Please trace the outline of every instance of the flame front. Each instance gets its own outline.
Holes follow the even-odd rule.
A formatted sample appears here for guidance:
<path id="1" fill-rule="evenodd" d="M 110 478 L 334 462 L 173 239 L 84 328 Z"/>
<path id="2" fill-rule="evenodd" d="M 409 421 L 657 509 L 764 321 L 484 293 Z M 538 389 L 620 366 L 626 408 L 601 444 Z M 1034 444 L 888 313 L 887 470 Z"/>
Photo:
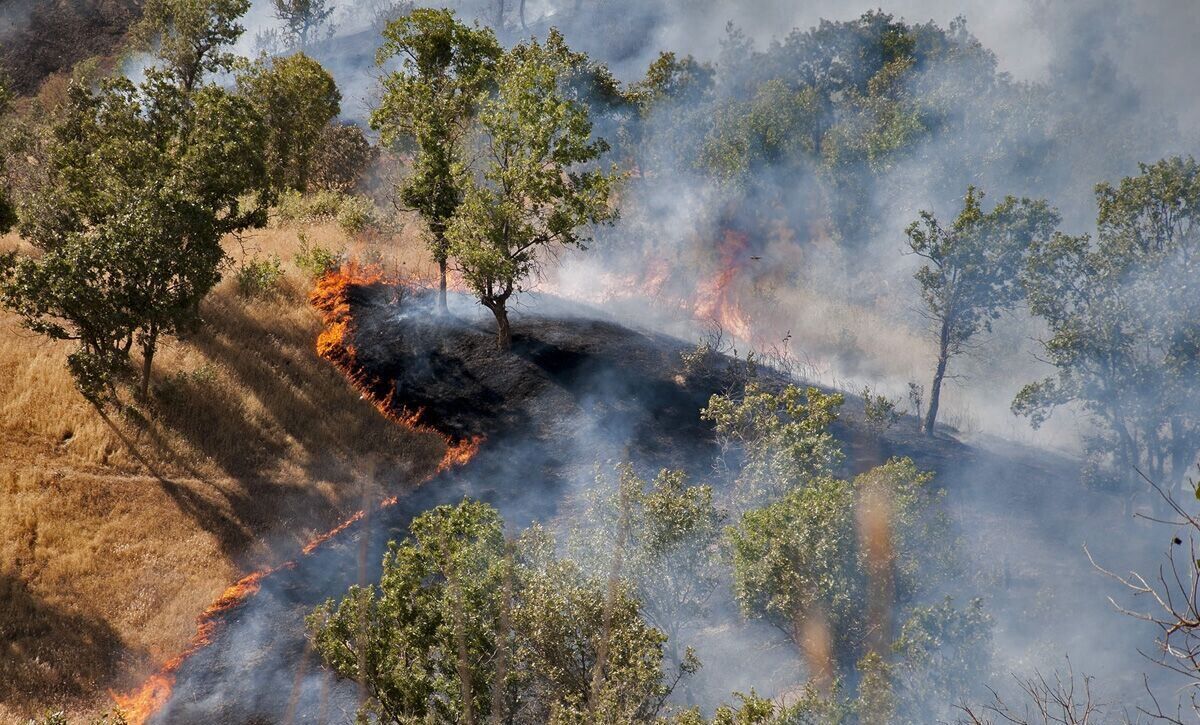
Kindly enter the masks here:
<path id="1" fill-rule="evenodd" d="M 218 629 L 220 617 L 226 612 L 238 606 L 259 590 L 263 578 L 283 567 L 295 566 L 289 563 L 276 568 L 254 572 L 230 586 L 197 617 L 197 628 L 183 652 L 169 660 L 137 689 L 127 694 L 110 693 L 117 705 L 131 725 L 139 725 L 143 723 L 163 706 L 169 698 L 180 666 L 193 654 L 211 643 L 213 634 Z"/>
<path id="2" fill-rule="evenodd" d="M 382 399 L 375 396 L 349 339 L 354 328 L 348 290 L 353 286 L 385 283 L 385 277 L 376 269 L 349 265 L 320 278 L 309 298 L 310 304 L 322 313 L 324 327 L 317 339 L 316 349 L 319 356 L 329 361 L 343 373 L 354 387 L 388 420 L 414 430 L 436 433 L 446 439 L 447 449 L 436 469 L 422 483 L 441 473 L 469 462 L 479 450 L 484 438 L 476 436 L 456 442 L 420 420 L 421 411 L 412 411 L 394 403 L 391 393 Z M 296 561 L 289 561 L 281 565 L 251 573 L 226 589 L 198 616 L 196 630 L 183 651 L 166 662 L 138 688 L 128 693 L 109 693 L 130 725 L 143 725 L 169 701 L 180 668 L 189 658 L 211 643 L 227 612 L 243 604 L 260 589 L 265 578 L 280 570 L 295 568 Z M 336 526 L 310 539 L 301 549 L 301 554 L 306 557 L 366 516 L 366 510 L 359 510 Z M 395 505 L 399 500 L 397 495 L 379 502 L 380 509 Z"/>

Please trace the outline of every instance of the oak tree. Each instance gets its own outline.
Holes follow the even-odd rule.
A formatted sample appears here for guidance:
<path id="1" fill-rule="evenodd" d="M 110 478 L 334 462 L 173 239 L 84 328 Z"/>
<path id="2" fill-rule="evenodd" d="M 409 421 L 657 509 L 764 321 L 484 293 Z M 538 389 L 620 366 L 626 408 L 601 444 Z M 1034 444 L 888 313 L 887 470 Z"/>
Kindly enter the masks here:
<path id="1" fill-rule="evenodd" d="M 982 209 L 983 193 L 969 186 L 961 210 L 949 227 L 943 226 L 932 212 L 924 211 L 906 229 L 909 251 L 926 262 L 915 274 L 924 307 L 923 314 L 930 323 L 937 350 L 936 365 L 921 430 L 927 435 L 933 435 L 939 409 L 941 392 L 950 360 L 968 349 L 981 331 L 990 332 L 992 323 L 1021 298 L 1022 290 L 1017 278 L 1027 251 L 1033 243 L 1051 238 L 1059 221 L 1059 215 L 1043 201 L 1007 197 L 989 212 Z"/>
<path id="2" fill-rule="evenodd" d="M 143 46 L 152 50 L 161 68 L 169 74 L 184 92 L 190 92 L 196 88 L 206 74 L 231 70 L 237 58 L 226 49 L 242 35 L 245 29 L 238 21 L 250 7 L 250 0 L 148 0 L 143 8 L 141 20 L 134 29 L 134 39 Z"/>
<path id="3" fill-rule="evenodd" d="M 1023 387 L 1012 408 L 1039 426 L 1057 407 L 1077 403 L 1098 423 L 1099 434 L 1090 447 L 1108 456 L 1123 479 L 1135 465 L 1154 479 L 1181 481 L 1195 461 L 1200 444 L 1200 304 L 1194 290 L 1200 267 L 1200 166 L 1191 158 L 1174 157 L 1140 167 L 1140 173 L 1114 185 L 1100 184 L 1096 190 L 1098 212 L 1096 237 L 1058 235 L 1035 244 L 1022 276 L 1032 312 L 1046 322 L 1050 335 L 1042 344 L 1047 361 L 1056 367 L 1056 375 Z"/>
<path id="4" fill-rule="evenodd" d="M 49 181 L 22 210 L 20 234 L 40 252 L 35 256 L 8 254 L 0 267 L 0 301 L 23 317 L 25 326 L 54 338 L 78 341 L 79 346 L 67 361 L 80 390 L 95 403 L 108 399 L 135 343 L 142 353 L 141 394 L 147 394 L 154 356 L 161 337 L 188 331 L 200 323 L 199 303 L 220 278 L 219 264 L 225 257 L 220 238 L 229 232 L 264 223 L 266 198 L 261 121 L 247 101 L 211 84 L 186 94 L 170 75 L 152 70 L 140 88 L 124 78 L 106 79 L 95 92 L 78 83 L 71 87 L 68 103 L 49 143 Z M 246 208 L 243 196 L 256 192 L 256 202 Z"/>
<path id="5" fill-rule="evenodd" d="M 502 52 L 490 28 L 466 26 L 455 18 L 453 11 L 420 8 L 389 22 L 383 32 L 384 42 L 376 56 L 380 66 L 398 62 L 398 67 L 382 79 L 383 93 L 379 107 L 371 113 L 371 126 L 380 132 L 383 143 L 394 147 L 409 144 L 414 152 L 410 171 L 398 186 L 399 201 L 419 214 L 429 231 L 428 247 L 439 268 L 439 305 L 445 310 L 449 243 L 446 232 L 449 222 L 462 200 L 466 182 L 463 142 L 481 95 L 491 81 L 493 65 Z"/>
<path id="6" fill-rule="evenodd" d="M 278 190 L 307 190 L 318 144 L 326 128 L 339 114 L 341 95 L 332 76 L 316 61 L 299 51 L 292 55 L 256 62 L 238 76 L 238 91 L 254 105 L 263 119 L 266 131 L 266 158 L 271 185 Z"/>
<path id="7" fill-rule="evenodd" d="M 616 214 L 609 200 L 618 175 L 601 169 L 594 164 L 608 147 L 604 140 L 593 138 L 588 108 L 565 91 L 564 82 L 576 68 L 560 50 L 565 47 L 555 35 L 544 45 L 532 40 L 514 47 L 497 62 L 495 93 L 483 103 L 477 116 L 482 133 L 483 168 L 468 183 L 464 197 L 447 230 L 451 254 L 457 259 L 466 283 L 496 318 L 498 347 L 506 351 L 512 343 L 506 303 L 539 272 L 544 256 L 566 247 L 584 248 L 589 240 L 584 227 L 609 222 Z"/>

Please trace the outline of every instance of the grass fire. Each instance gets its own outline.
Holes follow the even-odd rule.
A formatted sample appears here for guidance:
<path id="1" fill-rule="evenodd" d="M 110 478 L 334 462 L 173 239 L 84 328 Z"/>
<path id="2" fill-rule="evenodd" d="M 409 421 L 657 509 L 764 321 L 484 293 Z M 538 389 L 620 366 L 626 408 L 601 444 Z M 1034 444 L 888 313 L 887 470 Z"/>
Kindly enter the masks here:
<path id="1" fill-rule="evenodd" d="M 774 0 L 524 1 L 45 0 L 0 9 L 0 683 L 0 722 L 30 725 L 382 723 L 689 725 L 1200 722 L 1197 555 L 1200 538 L 1200 269 L 1200 131 L 1192 92 L 1197 14 L 1183 4 L 895 2 L 888 6 Z"/>

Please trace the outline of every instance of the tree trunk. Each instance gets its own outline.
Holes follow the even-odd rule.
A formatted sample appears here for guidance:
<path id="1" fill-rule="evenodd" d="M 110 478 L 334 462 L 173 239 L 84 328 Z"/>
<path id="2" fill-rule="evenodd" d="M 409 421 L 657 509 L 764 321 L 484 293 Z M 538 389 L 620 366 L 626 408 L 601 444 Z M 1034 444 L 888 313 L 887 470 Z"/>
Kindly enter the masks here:
<path id="1" fill-rule="evenodd" d="M 143 400 L 147 400 L 153 360 L 156 351 L 157 331 L 152 328 L 142 346 L 143 360 L 140 390 L 140 395 Z"/>
<path id="2" fill-rule="evenodd" d="M 923 427 L 924 435 L 933 436 L 940 403 L 940 390 L 944 379 L 949 357 L 949 324 L 943 321 L 940 337 L 938 359 L 934 377 L 931 385 L 929 406 Z"/>
<path id="3" fill-rule="evenodd" d="M 465 725 L 473 725 L 474 721 L 473 708 L 473 691 L 469 657 L 466 639 L 464 606 L 461 585 L 456 578 L 451 582 L 454 592 L 454 636 L 456 645 L 458 661 L 457 665 L 463 708 L 461 722 Z"/>
<path id="4" fill-rule="evenodd" d="M 439 296 L 438 303 L 439 311 L 443 313 L 448 313 L 447 296 L 447 260 L 443 257 L 439 262 Z"/>
<path id="5" fill-rule="evenodd" d="M 511 331 L 507 313 L 505 301 L 500 301 L 489 306 L 495 316 L 497 324 L 497 345 L 499 350 L 505 351 L 510 350 L 512 345 L 511 336 Z"/>
<path id="6" fill-rule="evenodd" d="M 508 644 L 510 627 L 510 612 L 513 596 L 513 543 L 506 540 L 505 565 L 496 639 L 496 661 L 491 692 L 491 713 L 490 722 L 494 725 L 500 725 L 504 722 L 507 667 Z"/>

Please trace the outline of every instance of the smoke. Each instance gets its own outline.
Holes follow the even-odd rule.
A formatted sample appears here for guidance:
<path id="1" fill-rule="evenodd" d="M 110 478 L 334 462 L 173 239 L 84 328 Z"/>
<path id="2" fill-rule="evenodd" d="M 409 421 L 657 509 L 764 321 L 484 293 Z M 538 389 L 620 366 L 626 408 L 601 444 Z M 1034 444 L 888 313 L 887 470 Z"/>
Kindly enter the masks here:
<path id="1" fill-rule="evenodd" d="M 1134 173 L 1137 162 L 1196 151 L 1198 102 L 1188 85 L 1200 52 L 1190 36 L 1200 9 L 1186 0 L 1136 5 L 1109 0 L 1015 2 L 899 0 L 882 9 L 911 23 L 933 22 L 946 29 L 957 16 L 995 61 L 926 68 L 909 92 L 958 100 L 944 106 L 939 128 L 884 164 L 854 177 L 863 187 L 841 190 L 813 165 L 767 162 L 754 167 L 748 185 L 733 189 L 697 171 L 694 151 L 704 145 L 709 110 L 668 103 L 634 124 L 646 143 L 638 174 L 622 192 L 623 217 L 585 253 L 567 255 L 543 283 L 551 292 L 588 304 L 556 308 L 553 299 L 525 297 L 514 314 L 514 329 L 532 324 L 542 345 L 525 358 L 545 387 L 513 391 L 520 375 L 507 369 L 471 370 L 454 351 L 407 347 L 389 331 L 412 319 L 379 315 L 369 362 L 403 399 L 422 400 L 448 424 L 481 419 L 496 427 L 472 468 L 419 491 L 389 513 L 355 530 L 375 567 L 386 539 L 402 537 L 408 518 L 427 507 L 466 495 L 495 502 L 513 526 L 554 517 L 571 492 L 590 485 L 593 463 L 628 458 L 630 446 L 641 446 L 640 466 L 681 465 L 703 481 L 707 462 L 696 420 L 704 395 L 665 396 L 672 386 L 646 372 L 645 362 L 603 349 L 616 334 L 596 317 L 638 326 L 663 370 L 671 370 L 682 348 L 659 333 L 695 340 L 717 322 L 739 352 L 776 349 L 778 360 L 807 380 L 855 391 L 866 382 L 902 401 L 911 382 L 928 385 L 933 353 L 911 278 L 917 260 L 903 254 L 904 228 L 924 208 L 950 219 L 969 183 L 983 187 L 992 203 L 1007 194 L 1046 198 L 1061 210 L 1065 232 L 1089 232 L 1094 224 L 1093 184 Z M 1046 449 L 1076 451 L 1089 425 L 1081 418 L 1061 416 L 1036 433 L 1008 410 L 1016 390 L 1050 370 L 1036 359 L 1040 324 L 1018 309 L 971 355 L 955 359 L 944 419 L 974 444 L 971 449 L 922 449 L 907 418 L 891 436 L 894 451 L 912 453 L 921 465 L 936 469 L 971 569 L 952 593 L 960 603 L 981 594 L 996 622 L 993 685 L 1002 686 L 1009 672 L 1052 671 L 1068 653 L 1117 696 L 1134 698 L 1142 683 L 1135 653 L 1150 646 L 1150 634 L 1113 611 L 1080 546 L 1086 542 L 1105 566 L 1136 569 L 1158 559 L 1165 536 L 1127 517 L 1127 501 L 1081 489 L 1078 460 Z M 711 0 L 527 2 L 524 23 L 508 2 L 499 34 L 507 44 L 558 25 L 571 45 L 608 64 L 621 80 L 634 83 L 662 50 L 714 63 L 718 100 L 738 100 L 764 76 L 760 63 L 739 64 L 726 24 L 733 23 L 751 48 L 775 58 L 791 31 L 856 18 L 877 4 Z M 320 599 L 344 591 L 358 541 L 338 541 L 294 572 L 269 582 L 216 646 L 180 673 L 183 685 L 164 716 L 173 721 L 201 720 L 238 702 L 240 715 L 279 711 L 278 694 L 302 690 L 301 711 L 352 707 L 356 694 L 322 675 L 298 642 L 298 618 Z M 335 35 L 306 49 L 334 74 L 344 95 L 343 116 L 362 122 L 375 102 L 374 50 L 387 3 L 339 3 Z M 702 704 L 710 706 L 733 690 L 782 688 L 796 681 L 762 629 L 746 626 L 706 631 L 697 643 L 711 677 Z M 257 37 L 279 25 L 263 0 L 249 13 L 239 51 L 253 56 Z M 468 300 L 457 298 L 454 314 L 481 335 L 489 320 Z M 496 23 L 496 2 L 451 3 L 466 17 Z M 836 228 L 831 219 L 841 192 L 864 201 L 843 215 L 864 225 Z M 307 661 L 310 674 L 295 674 L 296 661 Z"/>

